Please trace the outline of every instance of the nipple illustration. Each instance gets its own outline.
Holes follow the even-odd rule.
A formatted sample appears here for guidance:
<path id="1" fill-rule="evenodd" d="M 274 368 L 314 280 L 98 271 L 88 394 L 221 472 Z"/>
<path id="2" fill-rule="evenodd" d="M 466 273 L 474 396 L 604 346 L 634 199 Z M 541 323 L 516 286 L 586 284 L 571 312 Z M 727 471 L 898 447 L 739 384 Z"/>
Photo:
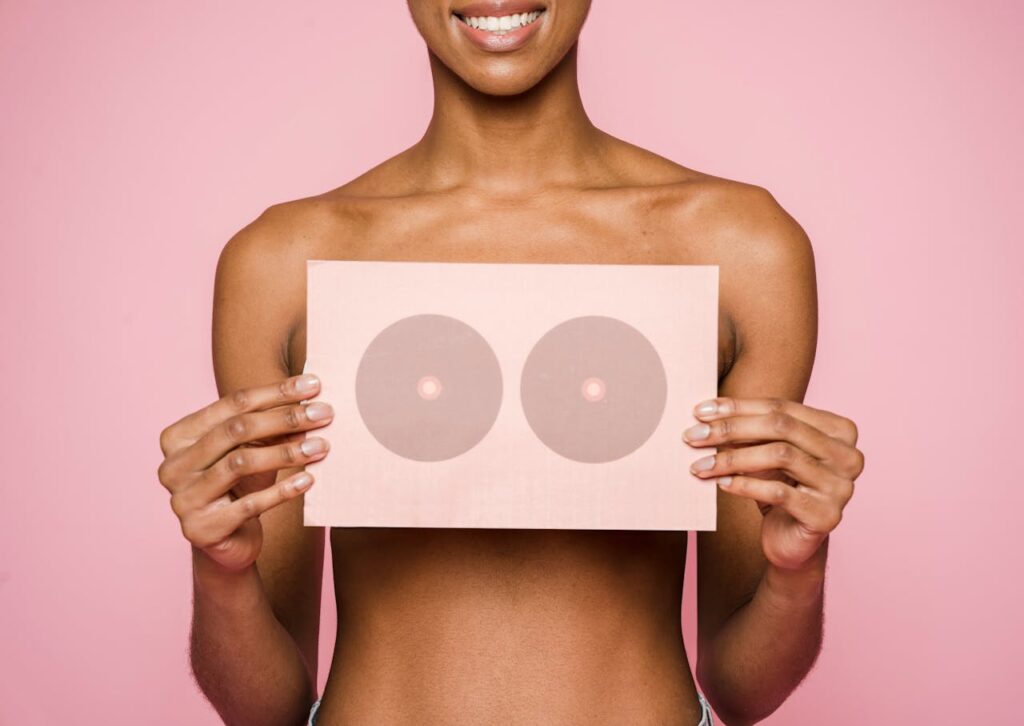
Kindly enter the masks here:
<path id="1" fill-rule="evenodd" d="M 524 414 L 533 432 L 552 451 L 574 461 L 593 463 L 609 462 L 626 456 L 641 447 L 659 426 L 667 400 L 667 375 L 657 351 L 647 338 L 634 327 L 618 319 L 597 315 L 573 318 L 557 325 L 540 338 L 528 355 L 521 374 L 520 398 Z"/>
<path id="2" fill-rule="evenodd" d="M 603 400 L 605 393 L 605 384 L 603 380 L 597 377 L 589 377 L 582 383 L 581 390 L 583 396 L 586 400 L 594 402 Z"/>
<path id="3" fill-rule="evenodd" d="M 417 391 L 421 398 L 425 400 L 436 400 L 441 394 L 442 387 L 440 380 L 434 376 L 429 375 L 421 378 L 417 385 Z"/>
<path id="4" fill-rule="evenodd" d="M 400 319 L 380 332 L 365 350 L 356 373 L 355 389 L 358 412 L 367 429 L 381 445 L 401 457 L 423 462 L 448 460 L 467 452 L 479 443 L 492 428 L 500 409 L 503 393 L 502 375 L 496 355 L 484 338 L 465 322 L 445 315 L 421 314 Z"/>

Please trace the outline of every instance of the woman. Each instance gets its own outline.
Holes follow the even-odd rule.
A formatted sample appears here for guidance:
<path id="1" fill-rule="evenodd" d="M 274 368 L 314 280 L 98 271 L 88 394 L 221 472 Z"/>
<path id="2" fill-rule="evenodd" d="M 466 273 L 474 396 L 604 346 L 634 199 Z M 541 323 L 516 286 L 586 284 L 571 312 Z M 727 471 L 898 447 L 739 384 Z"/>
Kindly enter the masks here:
<path id="1" fill-rule="evenodd" d="M 712 722 L 708 701 L 727 724 L 753 724 L 774 711 L 807 673 L 819 650 L 827 544 L 863 466 L 855 424 L 840 415 L 802 405 L 816 349 L 817 307 L 812 249 L 801 227 L 762 188 L 693 171 L 596 129 L 584 111 L 577 83 L 577 40 L 590 5 L 586 0 L 415 0 L 410 13 L 428 47 L 435 94 L 434 115 L 420 142 L 339 188 L 315 197 L 274 205 L 227 243 L 218 263 L 213 323 L 215 376 L 222 398 L 163 430 L 161 478 L 193 552 L 195 595 L 190 657 L 198 683 L 226 722 L 242 724 L 525 723 L 706 724 Z M 700 424 L 680 433 L 680 447 L 716 446 L 720 454 L 695 463 L 697 475 L 718 489 L 718 530 L 699 533 L 699 690 L 691 676 L 680 627 L 686 532 L 331 529 L 339 626 L 332 666 L 322 700 L 315 700 L 323 530 L 303 527 L 301 496 L 313 483 L 303 466 L 329 455 L 327 442 L 314 433 L 332 419 L 328 403 L 302 404 L 319 392 L 315 370 L 301 376 L 305 363 L 305 260 L 344 259 L 623 264 L 714 264 L 720 266 L 719 395 L 713 402 L 693 402 Z"/>

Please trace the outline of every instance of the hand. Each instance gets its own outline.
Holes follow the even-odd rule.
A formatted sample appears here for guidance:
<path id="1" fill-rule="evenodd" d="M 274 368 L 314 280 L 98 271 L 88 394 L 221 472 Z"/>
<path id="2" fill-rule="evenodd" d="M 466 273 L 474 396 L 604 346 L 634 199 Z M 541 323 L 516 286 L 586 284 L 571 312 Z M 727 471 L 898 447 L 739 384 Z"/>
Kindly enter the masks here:
<path id="1" fill-rule="evenodd" d="M 298 403 L 315 395 L 320 389 L 319 380 L 311 374 L 284 379 L 276 383 L 235 392 L 179 420 L 161 433 L 160 444 L 165 457 L 158 470 L 159 480 L 171 494 L 171 505 L 186 539 L 227 570 L 240 570 L 255 562 L 262 544 L 262 529 L 258 515 L 308 490 L 314 481 L 310 473 L 300 471 L 274 484 L 279 469 L 303 466 L 326 457 L 329 446 L 325 438 L 305 438 L 305 431 L 329 424 L 334 414 L 329 404 L 318 402 L 307 404 Z"/>
<path id="2" fill-rule="evenodd" d="M 844 508 L 854 494 L 854 481 L 864 469 L 864 455 L 855 446 L 858 435 L 857 427 L 851 420 L 829 412 L 782 399 L 716 398 L 695 406 L 694 415 L 703 422 L 685 430 L 683 439 L 693 446 L 730 446 L 713 456 L 700 459 L 691 466 L 692 473 L 711 482 L 717 482 L 725 491 L 755 500 L 764 516 L 762 530 L 762 545 L 766 558 L 781 569 L 797 569 L 810 560 L 830 532 L 838 526 Z"/>

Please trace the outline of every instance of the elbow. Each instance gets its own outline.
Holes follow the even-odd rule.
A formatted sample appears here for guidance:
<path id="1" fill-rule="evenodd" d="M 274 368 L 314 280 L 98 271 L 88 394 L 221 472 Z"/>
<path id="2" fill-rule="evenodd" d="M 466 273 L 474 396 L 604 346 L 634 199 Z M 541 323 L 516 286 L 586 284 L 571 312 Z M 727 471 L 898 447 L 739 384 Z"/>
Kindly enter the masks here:
<path id="1" fill-rule="evenodd" d="M 729 684 L 728 679 L 715 674 L 713 666 L 708 659 L 702 659 L 698 656 L 696 675 L 702 692 L 720 721 L 729 726 L 751 726 L 764 720 L 776 710 L 779 704 L 767 704 L 754 698 L 752 694 Z"/>
<path id="2" fill-rule="evenodd" d="M 774 708 L 767 710 L 750 708 L 751 704 L 740 701 L 712 687 L 705 686 L 702 680 L 701 687 L 707 701 L 720 721 L 729 726 L 752 726 L 762 721 L 774 712 Z"/>
<path id="3" fill-rule="evenodd" d="M 784 683 L 769 684 L 762 681 L 751 683 L 740 682 L 728 673 L 716 669 L 713 663 L 702 661 L 698 656 L 698 665 L 696 671 L 697 680 L 706 699 L 723 724 L 730 726 L 748 726 L 759 723 L 773 714 L 785 701 L 799 683 L 806 671 L 801 669 L 799 676 L 795 674 Z"/>
<path id="4" fill-rule="evenodd" d="M 723 725 L 734 726 L 752 726 L 762 721 L 768 714 L 761 715 L 730 709 L 727 704 L 722 703 L 710 695 L 706 696 L 717 717 Z"/>

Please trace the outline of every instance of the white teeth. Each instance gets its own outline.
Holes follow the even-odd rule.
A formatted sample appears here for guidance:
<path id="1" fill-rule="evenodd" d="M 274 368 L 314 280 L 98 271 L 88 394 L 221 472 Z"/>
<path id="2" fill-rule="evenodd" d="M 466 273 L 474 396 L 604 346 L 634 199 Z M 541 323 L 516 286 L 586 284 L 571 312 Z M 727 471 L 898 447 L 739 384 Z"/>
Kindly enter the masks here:
<path id="1" fill-rule="evenodd" d="M 538 10 L 527 13 L 522 13 L 500 16 L 491 16 L 469 17 L 457 16 L 462 21 L 474 28 L 485 30 L 498 34 L 503 34 L 534 22 L 544 11 Z"/>

